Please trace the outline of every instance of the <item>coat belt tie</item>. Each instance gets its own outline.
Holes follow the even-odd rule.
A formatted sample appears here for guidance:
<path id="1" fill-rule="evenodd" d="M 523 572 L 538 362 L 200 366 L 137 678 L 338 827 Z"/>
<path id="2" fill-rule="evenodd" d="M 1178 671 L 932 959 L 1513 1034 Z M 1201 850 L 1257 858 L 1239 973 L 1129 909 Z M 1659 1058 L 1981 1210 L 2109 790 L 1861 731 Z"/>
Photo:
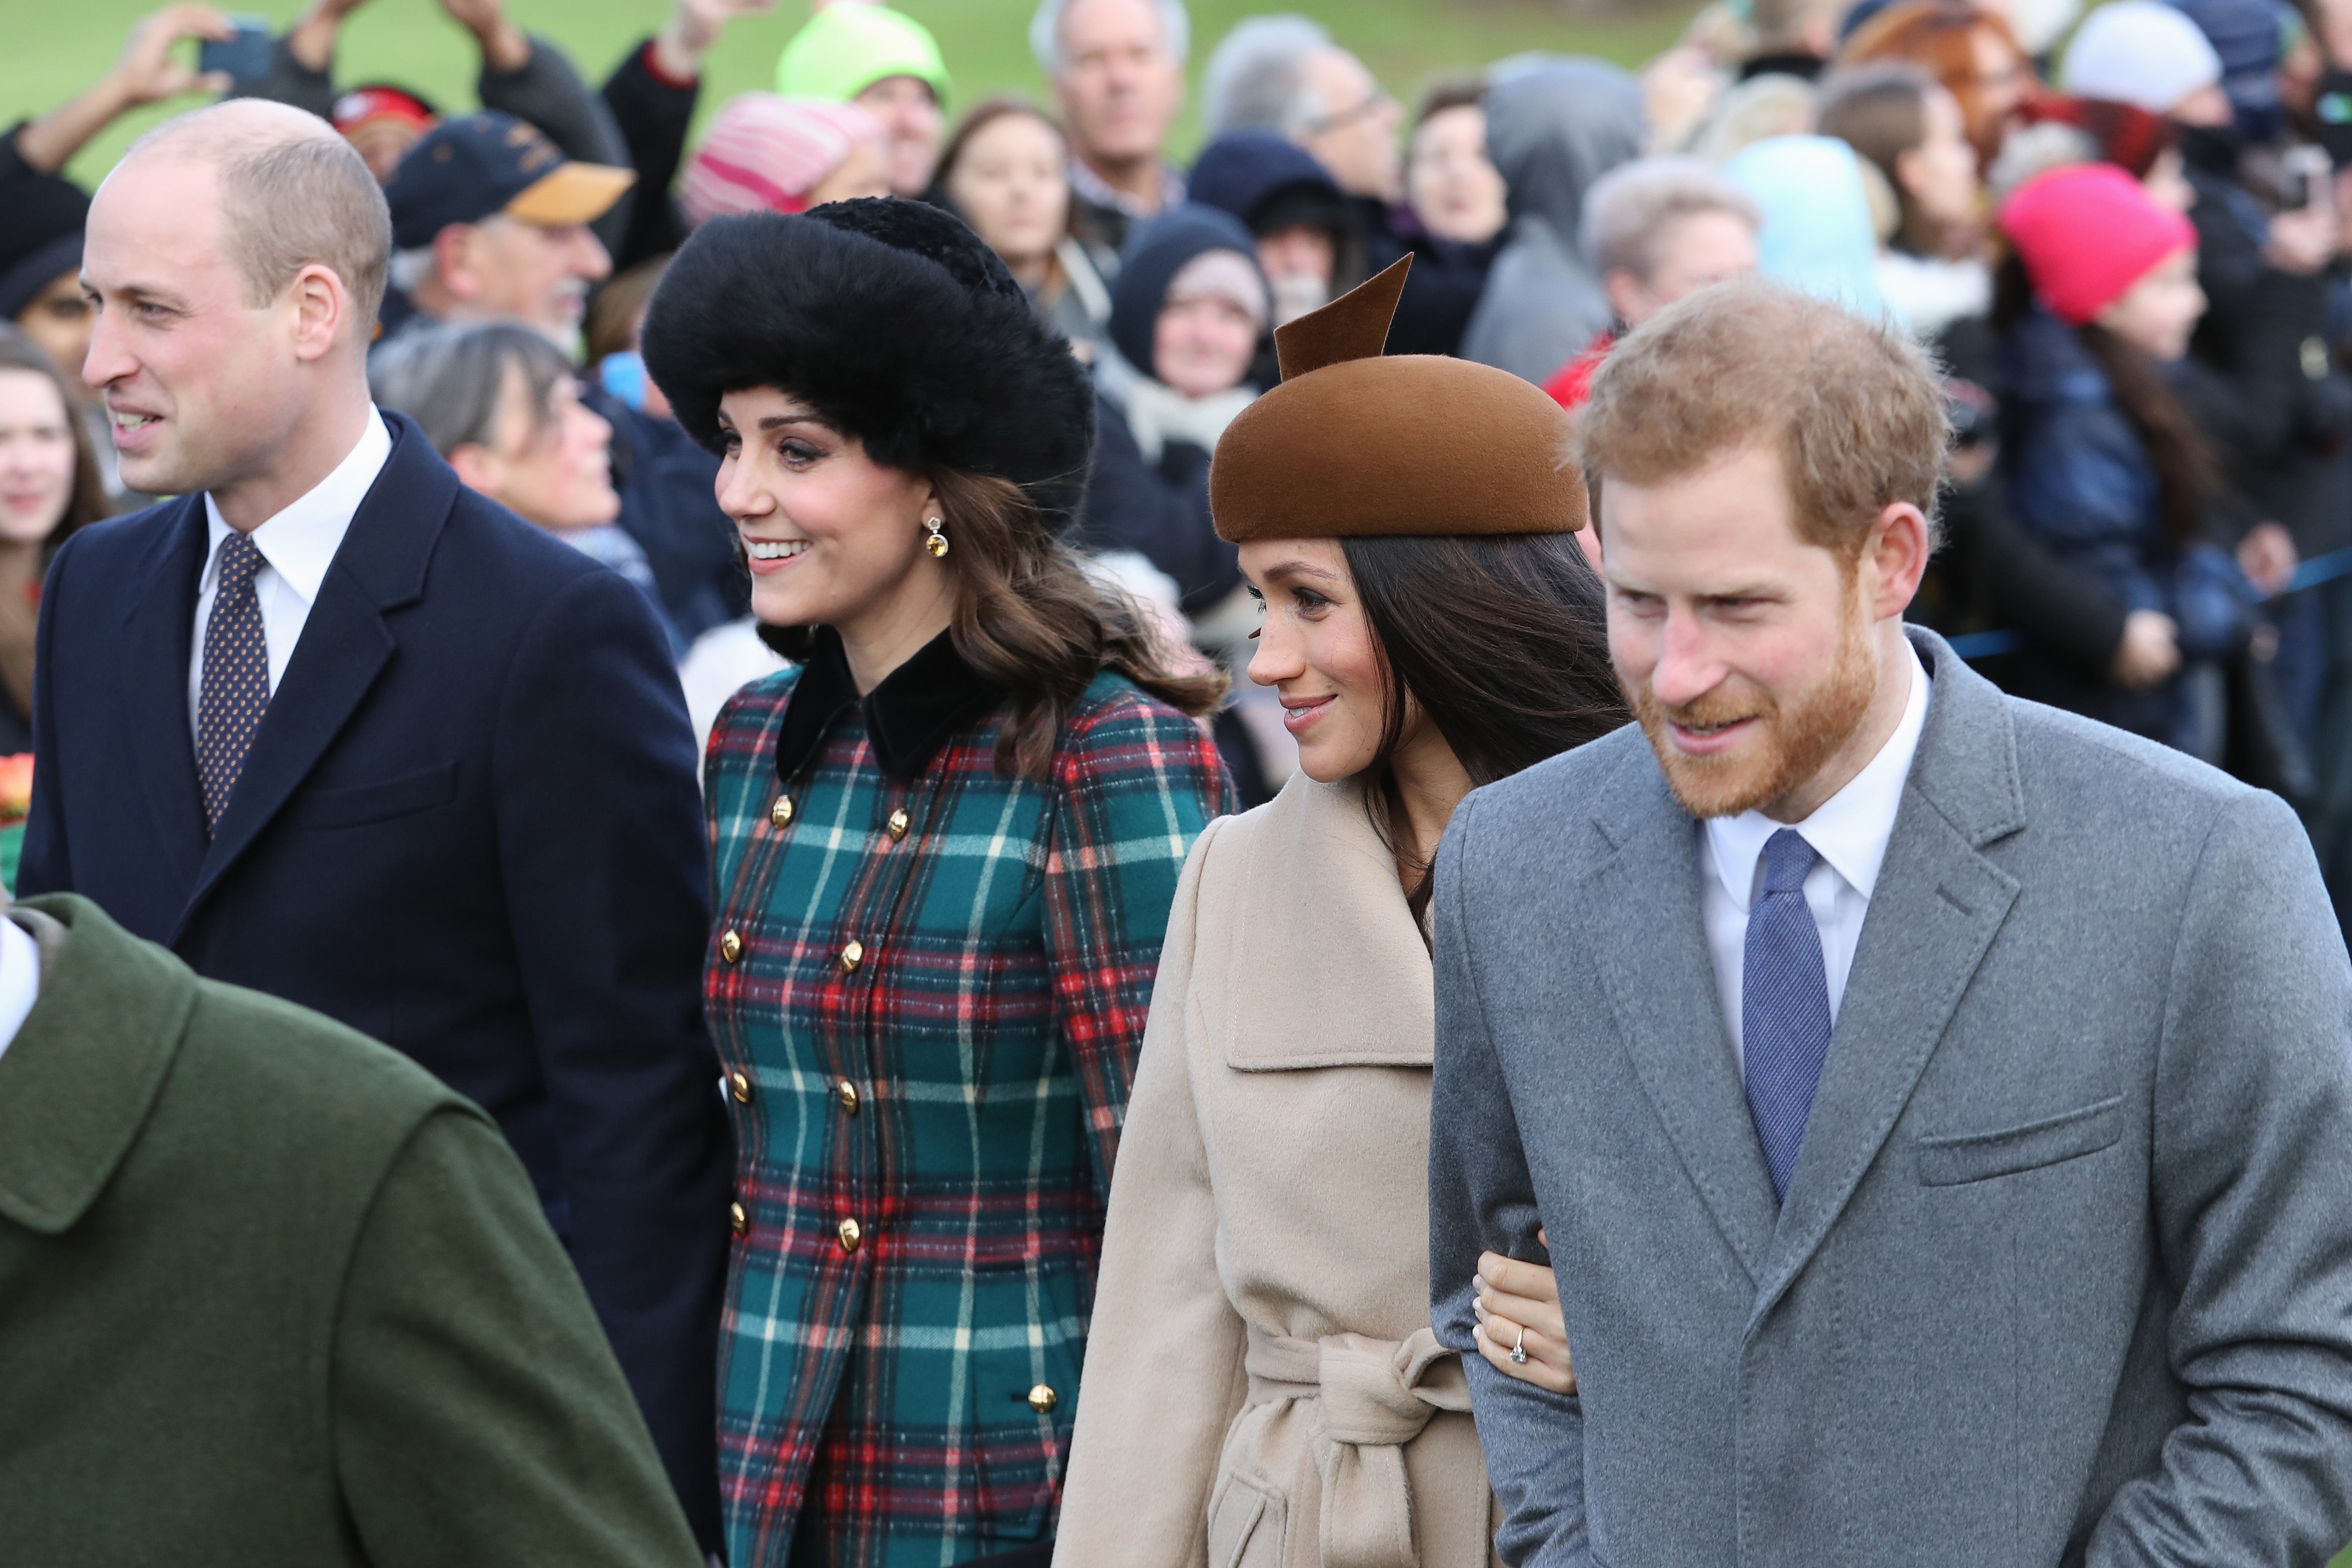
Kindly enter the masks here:
<path id="1" fill-rule="evenodd" d="M 1266 1334 L 1251 1329 L 1246 1356 L 1253 1401 L 1310 1397 L 1319 1404 L 1312 1438 L 1322 1487 L 1319 1542 L 1323 1568 L 1419 1568 L 1409 1484 L 1401 1448 L 1419 1436 L 1437 1410 L 1465 1412 L 1471 1408 L 1467 1383 L 1456 1353 L 1440 1344 L 1427 1327 L 1399 1342 L 1348 1333 L 1309 1341 Z"/>

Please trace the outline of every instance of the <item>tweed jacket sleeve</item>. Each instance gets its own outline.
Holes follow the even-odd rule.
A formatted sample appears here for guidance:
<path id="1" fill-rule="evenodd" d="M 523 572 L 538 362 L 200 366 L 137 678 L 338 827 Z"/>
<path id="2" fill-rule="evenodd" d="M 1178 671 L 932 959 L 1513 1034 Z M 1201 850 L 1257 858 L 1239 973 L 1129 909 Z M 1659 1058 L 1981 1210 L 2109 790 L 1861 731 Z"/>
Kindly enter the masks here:
<path id="1" fill-rule="evenodd" d="M 1543 1256 L 1537 1236 L 1540 1219 L 1515 1114 L 1492 1043 L 1475 967 L 1465 885 L 1475 883 L 1477 854 L 1472 841 L 1475 792 L 1454 811 L 1435 863 L 1433 902 L 1435 1024 L 1430 1155 L 1431 1296 L 1433 1330 L 1442 1343 L 1462 1353 L 1489 1479 L 1504 1514 L 1495 1550 L 1507 1564 L 1579 1568 L 1591 1562 L 1584 1520 L 1581 1401 L 1507 1377 L 1484 1360 L 1473 1337 L 1475 1270 L 1483 1249 L 1521 1259 Z"/>
<path id="2" fill-rule="evenodd" d="M 1057 1027 L 1076 1064 L 1097 1191 L 1107 1195 L 1170 912 L 1191 846 L 1210 819 L 1237 810 L 1238 801 L 1214 747 L 1198 725 L 1121 685 L 1119 697 L 1080 711 L 1056 756 L 1057 816 L 1044 881 L 1045 941 Z"/>
<path id="3" fill-rule="evenodd" d="M 2352 1255 L 2313 1239 L 2342 1237 L 2352 1201 L 2352 1070 L 2346 1054 L 2352 1017 L 2352 977 L 2305 835 L 2289 809 L 2273 795 L 2248 795 L 2220 818 L 2207 841 L 2175 944 L 2171 1002 L 2155 1082 L 2156 1231 L 2161 1261 L 2179 1295 L 2167 1349 L 2189 1413 L 2165 1441 L 2161 1467 L 2119 1488 L 2086 1544 L 2089 1568 L 2158 1563 L 2318 1563 L 2352 1536 L 2352 1498 L 2345 1456 L 2352 1455 Z"/>
<path id="4" fill-rule="evenodd" d="M 331 1375 L 332 1455 L 355 1534 L 377 1568 L 436 1568 L 456 1563 L 577 1568 L 695 1568 L 702 1560 L 615 1360 L 517 1158 L 484 1117 L 453 1108 L 425 1118 L 387 1172 L 353 1249 L 337 1321 Z"/>

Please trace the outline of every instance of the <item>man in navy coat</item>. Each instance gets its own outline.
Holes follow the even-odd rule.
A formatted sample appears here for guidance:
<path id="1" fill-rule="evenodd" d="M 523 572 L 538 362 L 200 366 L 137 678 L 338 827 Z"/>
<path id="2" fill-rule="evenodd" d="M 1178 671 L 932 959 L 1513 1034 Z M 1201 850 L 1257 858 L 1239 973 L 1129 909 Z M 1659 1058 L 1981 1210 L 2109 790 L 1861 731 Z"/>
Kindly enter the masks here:
<path id="1" fill-rule="evenodd" d="M 369 402 L 363 363 L 391 243 L 383 199 L 355 153 L 313 116 L 247 99 L 184 116 L 149 134 L 109 177 L 92 209 L 83 277 L 99 319 L 86 374 L 104 392 L 131 487 L 179 498 L 82 531 L 59 553 L 46 584 L 37 647 L 36 788 L 18 891 L 87 894 L 131 932 L 167 944 L 201 973 L 312 1007 L 400 1049 L 492 1113 L 522 1156 L 576 1265 L 698 1531 L 715 1540 L 714 1349 L 726 1249 L 727 1160 L 715 1066 L 698 1017 L 706 876 L 691 731 L 661 633 L 638 591 L 618 576 L 464 488 L 413 425 Z"/>

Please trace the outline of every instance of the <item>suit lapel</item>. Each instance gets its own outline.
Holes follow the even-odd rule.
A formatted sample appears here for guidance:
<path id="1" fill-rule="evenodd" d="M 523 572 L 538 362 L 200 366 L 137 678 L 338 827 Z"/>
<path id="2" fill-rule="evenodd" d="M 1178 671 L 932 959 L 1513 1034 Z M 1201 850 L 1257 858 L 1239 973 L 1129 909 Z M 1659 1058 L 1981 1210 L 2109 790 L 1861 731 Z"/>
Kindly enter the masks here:
<path id="1" fill-rule="evenodd" d="M 194 880 L 205 846 L 202 799 L 194 763 L 188 696 L 195 587 L 205 561 L 207 533 L 201 497 L 183 497 L 129 600 L 124 622 L 122 664 L 136 766 L 164 863 L 159 869 L 173 886 L 188 887 Z"/>
<path id="2" fill-rule="evenodd" d="M 1769 1175 L 1751 1127 L 1735 1053 L 1725 1028 L 1699 904 L 1695 827 L 1653 769 L 1654 785 L 1628 818 L 1597 824 L 1619 849 L 1592 873 L 1593 894 L 1583 906 L 1602 913 L 1591 925 L 1597 969 L 1643 1089 L 1721 1231 L 1752 1278 L 1760 1279 L 1773 1235 L 1774 1206 Z"/>
<path id="3" fill-rule="evenodd" d="M 1935 678 L 1927 720 L 1863 930 L 1822 1079 L 1760 1284 L 1755 1321 L 1760 1321 L 1817 1250 L 1894 1128 L 2017 895 L 2020 884 L 1979 851 L 2024 825 L 2011 722 L 2001 695 L 1962 664 L 1940 640 L 1914 629 L 1913 641 Z"/>
<path id="4" fill-rule="evenodd" d="M 397 648 L 384 613 L 422 597 L 425 566 L 457 492 L 455 476 L 408 420 L 386 413 L 394 444 L 383 469 L 358 509 L 324 580 L 280 684 L 257 731 L 241 776 L 195 877 L 195 883 L 172 939 L 175 944 L 207 894 L 282 809 L 352 716 Z"/>

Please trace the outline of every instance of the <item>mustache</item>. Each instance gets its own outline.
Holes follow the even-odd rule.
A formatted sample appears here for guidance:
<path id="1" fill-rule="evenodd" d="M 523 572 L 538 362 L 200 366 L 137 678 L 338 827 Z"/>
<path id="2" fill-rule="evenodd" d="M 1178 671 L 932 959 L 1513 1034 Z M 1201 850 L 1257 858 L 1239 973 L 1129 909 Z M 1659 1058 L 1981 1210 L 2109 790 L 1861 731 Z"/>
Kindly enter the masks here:
<path id="1" fill-rule="evenodd" d="M 1705 727 L 1754 718 L 1769 717 L 1779 706 L 1761 694 L 1752 691 L 1731 691 L 1722 684 L 1685 704 L 1669 705 L 1659 702 L 1648 682 L 1638 684 L 1621 678 L 1629 705 L 1638 716 L 1686 727 Z"/>

